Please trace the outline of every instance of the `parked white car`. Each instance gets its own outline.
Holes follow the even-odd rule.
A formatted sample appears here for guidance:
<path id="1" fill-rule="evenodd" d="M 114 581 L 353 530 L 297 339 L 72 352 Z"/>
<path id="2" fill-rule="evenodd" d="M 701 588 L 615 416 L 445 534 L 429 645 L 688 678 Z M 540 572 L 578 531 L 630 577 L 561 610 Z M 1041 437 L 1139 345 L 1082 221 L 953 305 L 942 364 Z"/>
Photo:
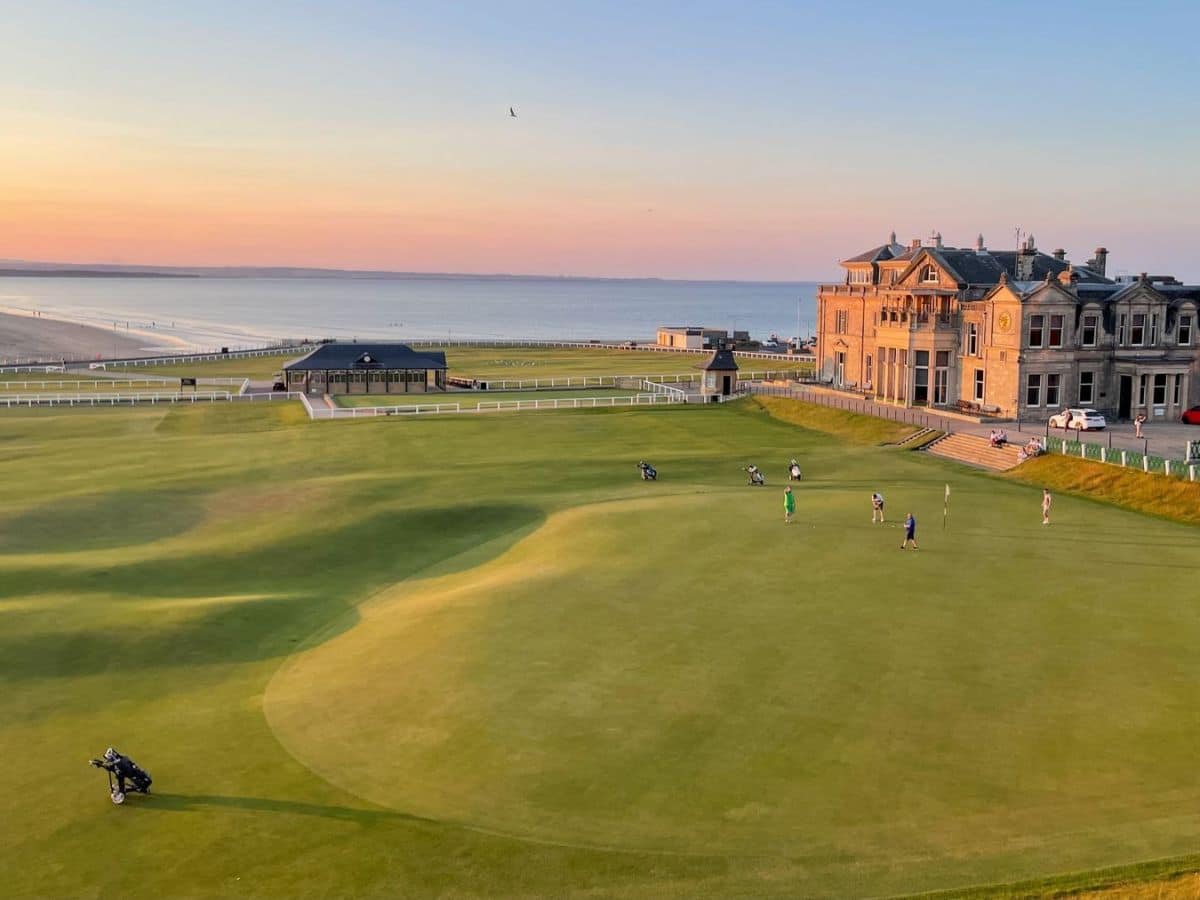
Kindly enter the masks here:
<path id="1" fill-rule="evenodd" d="M 1073 408 L 1068 409 L 1049 418 L 1049 425 L 1056 428 L 1073 429 L 1080 431 L 1101 430 L 1106 429 L 1106 420 L 1100 413 L 1093 409 Z"/>

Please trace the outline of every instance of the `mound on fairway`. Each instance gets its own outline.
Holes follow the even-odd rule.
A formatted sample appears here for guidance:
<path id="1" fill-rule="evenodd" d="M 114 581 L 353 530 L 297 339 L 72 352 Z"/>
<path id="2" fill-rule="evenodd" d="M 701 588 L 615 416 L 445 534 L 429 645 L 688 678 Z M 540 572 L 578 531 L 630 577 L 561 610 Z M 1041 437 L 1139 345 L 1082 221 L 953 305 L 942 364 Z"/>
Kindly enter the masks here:
<path id="1" fill-rule="evenodd" d="M 24 415 L 2 420 L 10 477 L 0 484 L 0 533 L 23 535 L 20 553 L 0 553 L 0 742 L 12 758 L 38 748 L 38 803 L 15 803 L 0 820 L 12 896 L 761 896 L 875 896 L 1038 877 L 1192 853 L 1200 834 L 1196 781 L 1200 539 L 1195 529 L 1060 495 L 1050 529 L 1040 526 L 1039 490 L 903 451 L 858 445 L 786 424 L 749 405 L 695 407 L 313 425 L 264 408 L 218 419 L 208 409 Z M 114 497 L 113 509 L 154 509 L 146 497 L 190 498 L 157 535 L 139 524 L 122 540 L 73 542 L 30 512 L 62 505 L 98 528 L 94 497 Z M 114 808 L 84 760 L 113 742 L 148 767 L 160 793 Z M 869 494 L 884 492 L 890 518 L 916 512 L 921 551 L 899 551 L 900 530 L 871 524 Z M 784 526 L 780 475 L 792 455 L 803 464 L 795 524 Z M 768 488 L 747 488 L 741 467 L 754 461 L 768 474 Z M 645 457 L 660 469 L 658 483 L 640 482 L 634 463 Z M 945 483 L 953 487 L 950 527 L 939 527 Z"/>

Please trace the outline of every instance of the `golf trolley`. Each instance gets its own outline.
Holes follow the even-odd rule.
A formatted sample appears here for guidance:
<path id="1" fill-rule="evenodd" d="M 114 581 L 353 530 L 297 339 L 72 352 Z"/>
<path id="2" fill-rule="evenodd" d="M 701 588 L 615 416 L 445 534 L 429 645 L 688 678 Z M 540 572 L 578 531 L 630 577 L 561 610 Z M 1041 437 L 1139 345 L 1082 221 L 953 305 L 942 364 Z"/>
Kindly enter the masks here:
<path id="1" fill-rule="evenodd" d="M 657 470 L 645 461 L 641 461 L 638 465 L 641 475 L 642 480 L 653 481 L 657 481 Z"/>
<path id="2" fill-rule="evenodd" d="M 149 794 L 152 782 L 150 775 L 126 757 L 109 748 L 104 757 L 90 760 L 90 765 L 105 770 L 108 776 L 112 803 L 116 805 L 123 805 L 127 793 L 138 793 Z"/>
<path id="3" fill-rule="evenodd" d="M 788 477 L 789 481 L 800 481 L 802 477 L 800 468 L 796 460 L 792 459 L 788 467 Z"/>
<path id="4" fill-rule="evenodd" d="M 766 482 L 763 474 L 756 465 L 750 465 L 743 470 L 748 473 L 749 479 L 748 484 L 751 486 L 765 486 Z"/>

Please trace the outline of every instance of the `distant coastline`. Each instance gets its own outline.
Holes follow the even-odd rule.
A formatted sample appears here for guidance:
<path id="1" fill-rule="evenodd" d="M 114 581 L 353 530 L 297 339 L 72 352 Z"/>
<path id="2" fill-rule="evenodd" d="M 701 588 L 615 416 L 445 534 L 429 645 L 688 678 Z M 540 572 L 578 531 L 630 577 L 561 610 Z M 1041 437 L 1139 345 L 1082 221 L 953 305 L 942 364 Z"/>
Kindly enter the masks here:
<path id="1" fill-rule="evenodd" d="M 427 272 L 299 267 L 246 266 L 206 267 L 160 266 L 89 263 L 53 263 L 24 260 L 0 260 L 0 277 L 63 277 L 96 278 L 136 277 L 143 278 L 231 278 L 401 280 L 463 280 L 626 283 L 784 284 L 811 281 L 816 279 L 768 280 L 734 279 L 676 279 L 651 276 L 622 277 L 575 275 Z"/>

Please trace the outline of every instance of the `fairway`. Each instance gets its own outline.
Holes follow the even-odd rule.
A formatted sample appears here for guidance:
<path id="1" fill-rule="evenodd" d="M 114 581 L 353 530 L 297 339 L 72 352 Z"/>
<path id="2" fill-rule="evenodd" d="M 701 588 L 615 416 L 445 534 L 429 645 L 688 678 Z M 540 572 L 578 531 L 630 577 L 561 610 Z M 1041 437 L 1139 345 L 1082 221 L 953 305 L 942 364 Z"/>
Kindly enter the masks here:
<path id="1" fill-rule="evenodd" d="M 7 413 L 0 421 L 0 681 L 0 745 L 12 760 L 36 753 L 36 783 L 0 819 L 7 896 L 782 896 L 873 897 L 1014 881 L 1195 853 L 1200 834 L 1200 788 L 1195 778 L 1200 672 L 1200 530 L 1059 494 L 1050 528 L 1040 526 L 1040 489 L 871 442 L 859 424 L 847 440 L 785 422 L 787 405 L 736 404 L 330 423 L 308 423 L 297 405 Z M 85 763 L 113 743 L 153 773 L 156 793 L 113 808 L 102 776 Z M 795 455 L 803 467 L 794 524 L 782 522 L 783 465 Z M 916 513 L 921 550 L 900 552 L 899 518 Z M 870 491 L 886 495 L 889 525 L 871 525 Z M 767 488 L 748 488 L 742 468 L 753 461 L 767 473 Z M 638 479 L 639 458 L 658 466 L 659 482 Z M 951 486 L 949 526 L 941 527 L 945 485 Z M 790 418 L 819 424 L 808 406 Z"/>

